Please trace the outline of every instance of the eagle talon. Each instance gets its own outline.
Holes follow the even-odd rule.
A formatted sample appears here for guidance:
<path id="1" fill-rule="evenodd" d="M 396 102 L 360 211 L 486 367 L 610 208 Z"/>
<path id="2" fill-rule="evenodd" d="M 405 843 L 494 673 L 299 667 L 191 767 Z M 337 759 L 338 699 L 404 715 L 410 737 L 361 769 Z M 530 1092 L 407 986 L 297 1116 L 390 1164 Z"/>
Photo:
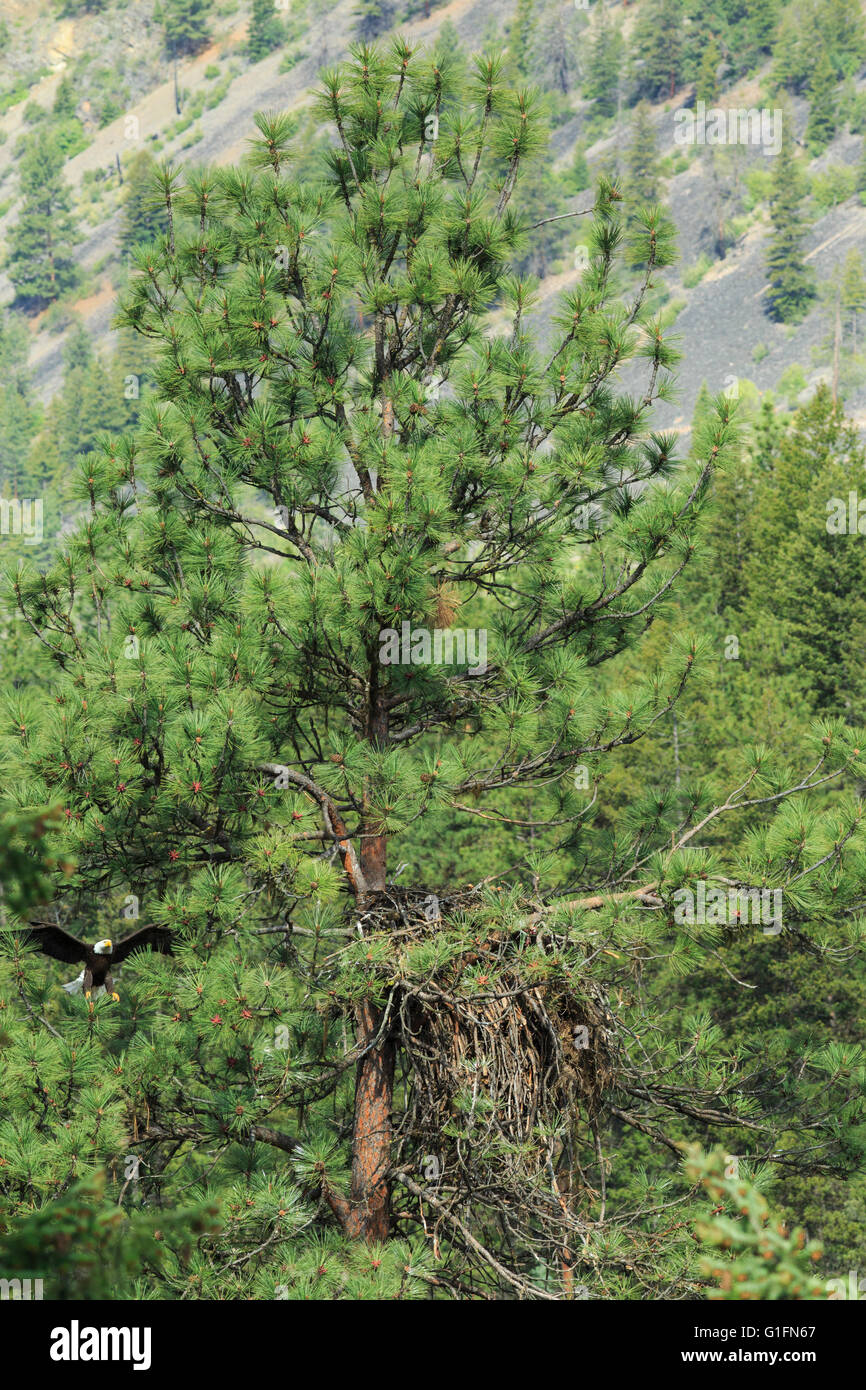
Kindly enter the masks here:
<path id="1" fill-rule="evenodd" d="M 91 990 L 85 990 L 85 997 L 89 1002 L 91 998 Z"/>
<path id="2" fill-rule="evenodd" d="M 112 992 L 110 997 L 116 1002 L 120 1002 L 120 995 L 116 992 Z"/>

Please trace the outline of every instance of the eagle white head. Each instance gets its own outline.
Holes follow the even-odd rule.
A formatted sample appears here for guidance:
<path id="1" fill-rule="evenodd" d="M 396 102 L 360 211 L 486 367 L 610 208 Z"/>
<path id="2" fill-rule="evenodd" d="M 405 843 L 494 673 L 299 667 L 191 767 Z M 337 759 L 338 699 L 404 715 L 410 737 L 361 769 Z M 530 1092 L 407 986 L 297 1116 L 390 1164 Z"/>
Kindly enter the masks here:
<path id="1" fill-rule="evenodd" d="M 106 938 L 101 940 L 96 943 L 93 949 L 95 954 L 104 955 L 110 954 L 113 948 L 111 940 Z"/>

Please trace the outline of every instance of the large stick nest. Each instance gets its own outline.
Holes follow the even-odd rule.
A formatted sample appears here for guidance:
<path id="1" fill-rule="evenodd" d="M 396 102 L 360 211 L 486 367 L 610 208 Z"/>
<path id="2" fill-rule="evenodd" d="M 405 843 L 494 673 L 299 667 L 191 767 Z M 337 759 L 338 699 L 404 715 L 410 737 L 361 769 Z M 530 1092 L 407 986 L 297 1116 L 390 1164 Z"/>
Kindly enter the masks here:
<path id="1" fill-rule="evenodd" d="M 399 1151 L 427 1152 L 446 1162 L 459 1150 L 465 1165 L 468 1140 L 479 1153 L 494 1147 L 531 1145 L 541 1132 L 551 1135 L 567 1123 L 572 1132 L 581 1119 L 591 1125 L 602 1098 L 616 1077 L 616 1026 L 600 985 L 586 974 L 539 968 L 539 951 L 556 956 L 557 940 L 547 932 L 541 947 L 534 932 L 492 923 L 489 914 L 479 913 L 479 897 L 471 892 L 441 899 L 419 893 L 385 894 L 363 920 L 364 938 L 386 933 L 390 942 L 389 969 L 402 960 L 401 981 L 391 993 L 392 1018 L 405 1070 L 405 1111 L 398 1121 Z M 455 937 L 457 950 L 421 971 L 412 963 L 424 954 L 414 949 L 445 934 Z"/>

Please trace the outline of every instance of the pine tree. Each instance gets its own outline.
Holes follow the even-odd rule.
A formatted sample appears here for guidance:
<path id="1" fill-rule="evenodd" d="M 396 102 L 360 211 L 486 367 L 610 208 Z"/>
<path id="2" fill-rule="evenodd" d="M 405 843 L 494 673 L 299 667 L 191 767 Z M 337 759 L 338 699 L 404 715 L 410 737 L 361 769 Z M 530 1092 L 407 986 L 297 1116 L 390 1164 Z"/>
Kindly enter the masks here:
<path id="1" fill-rule="evenodd" d="M 707 106 L 715 105 L 719 95 L 718 70 L 721 62 L 721 57 L 718 46 L 714 37 L 710 37 L 703 51 L 701 62 L 696 81 L 696 98 L 705 102 Z"/>
<path id="2" fill-rule="evenodd" d="M 20 185 L 23 204 L 9 237 L 8 275 L 16 291 L 17 302 L 28 308 L 38 308 L 50 303 L 75 285 L 79 276 L 70 254 L 77 240 L 70 208 L 70 196 L 63 177 L 63 156 L 52 136 L 30 137 L 20 162 Z"/>
<path id="3" fill-rule="evenodd" d="M 712 395 L 709 390 L 707 380 L 703 379 L 694 405 L 690 430 L 693 439 L 699 438 L 713 416 L 714 408 Z"/>
<path id="4" fill-rule="evenodd" d="M 828 0 L 814 10 L 821 41 L 819 55 L 827 54 L 834 77 L 838 79 L 856 73 L 866 56 L 866 29 L 861 8 L 857 0 Z"/>
<path id="5" fill-rule="evenodd" d="M 624 45 L 620 31 L 611 20 L 606 9 L 602 8 L 590 41 L 586 65 L 586 75 L 584 85 L 584 96 L 591 104 L 592 115 L 599 118 L 606 118 L 616 115 L 619 107 L 619 96 Z"/>
<path id="6" fill-rule="evenodd" d="M 70 76 L 66 74 L 62 78 L 57 88 L 52 108 L 53 114 L 60 119 L 67 119 L 76 116 L 78 103 L 74 85 Z"/>
<path id="7" fill-rule="evenodd" d="M 153 16 L 164 26 L 166 50 L 173 58 L 198 52 L 209 43 L 209 17 L 213 0 L 160 0 Z"/>
<path id="8" fill-rule="evenodd" d="M 433 52 L 437 60 L 447 58 L 454 60 L 465 59 L 466 55 L 460 40 L 458 31 L 450 19 L 446 19 L 442 24 L 436 36 Z"/>
<path id="9" fill-rule="evenodd" d="M 629 54 L 632 77 L 636 97 L 654 100 L 672 96 L 683 77 L 684 46 L 683 41 L 683 0 L 647 0 L 635 24 Z"/>
<path id="10" fill-rule="evenodd" d="M 712 220 L 715 234 L 713 250 L 716 257 L 724 259 L 732 242 L 732 219 L 741 209 L 744 189 L 747 157 L 745 148 L 739 144 L 707 146 L 702 155 L 703 164 L 707 171 L 712 202 Z"/>
<path id="11" fill-rule="evenodd" d="M 149 151 L 142 149 L 133 156 L 125 170 L 125 184 L 119 241 L 120 250 L 125 254 L 131 251 L 136 245 L 150 242 L 165 232 L 168 224 L 161 195 L 156 163 Z"/>
<path id="12" fill-rule="evenodd" d="M 800 164 L 795 156 L 790 112 L 786 111 L 783 117 L 783 128 L 780 152 L 776 159 L 770 201 L 770 216 L 773 229 L 769 244 L 766 263 L 770 285 L 767 297 L 767 311 L 772 318 L 785 323 L 797 322 L 805 315 L 816 292 L 812 276 L 803 259 L 802 248 L 803 233 L 802 206 L 805 195 Z"/>
<path id="13" fill-rule="evenodd" d="M 632 119 L 629 142 L 625 157 L 628 198 L 635 203 L 653 203 L 658 201 L 660 190 L 660 170 L 657 137 L 649 106 L 646 102 L 641 102 L 635 108 Z"/>
<path id="14" fill-rule="evenodd" d="M 835 402 L 845 381 L 847 364 L 846 347 L 852 355 L 856 354 L 858 317 L 866 307 L 866 283 L 861 255 L 854 247 L 850 249 L 844 261 L 836 266 L 822 285 L 820 292 L 829 329 L 824 345 L 831 355 L 833 364 L 832 395 Z"/>
<path id="15" fill-rule="evenodd" d="M 755 543 L 767 558 L 759 584 L 753 584 L 749 602 L 755 619 L 769 609 L 782 624 L 783 639 L 779 647 L 782 667 L 800 687 L 815 715 L 843 718 L 856 727 L 866 719 L 866 678 L 860 653 L 866 636 L 866 571 L 859 532 L 849 531 L 849 493 L 861 493 L 866 457 L 855 427 L 847 421 L 823 384 L 811 402 L 799 411 L 781 443 L 774 468 L 756 508 Z M 828 528 L 831 498 L 844 500 L 845 526 L 840 534 Z"/>
<path id="16" fill-rule="evenodd" d="M 578 1280 L 624 1297 L 701 1297 L 707 1273 L 682 1231 L 704 1216 L 712 1163 L 685 1177 L 669 1150 L 714 1128 L 730 1145 L 756 1135 L 769 1157 L 798 1127 L 828 1163 L 860 1113 L 849 1071 L 753 1050 L 663 999 L 655 1011 L 631 982 L 669 959 L 664 986 L 717 964 L 737 926 L 676 924 L 676 894 L 706 880 L 778 887 L 797 935 L 819 914 L 834 913 L 834 950 L 855 939 L 860 819 L 851 807 L 816 808 L 803 835 L 803 799 L 864 767 L 852 732 L 821 729 L 789 777 L 758 748 L 733 786 L 646 784 L 614 820 L 587 815 L 593 784 L 666 721 L 704 655 L 697 637 L 679 635 L 649 667 L 646 629 L 690 564 L 714 474 L 736 445 L 731 403 L 719 399 L 683 463 L 650 420 L 653 403 L 670 397 L 673 356 L 643 297 L 618 300 L 623 230 L 618 190 L 599 184 L 586 271 L 559 304 L 543 346 L 529 322 L 533 288 L 512 269 L 526 239 L 513 205 L 526 167 L 547 147 L 534 99 L 502 88 L 500 58 L 480 57 L 433 141 L 425 130 L 446 96 L 441 69 L 400 41 L 384 55 L 362 47 L 347 66 L 324 74 L 314 114 L 332 130 L 315 179 L 293 179 L 292 118 L 263 114 L 249 164 L 163 174 L 172 231 L 138 260 L 120 319 L 153 345 L 155 388 L 135 435 L 99 438 L 77 475 L 84 517 L 47 574 L 15 573 L 10 592 L 55 666 L 50 689 L 12 691 L 2 707 L 3 808 L 59 805 L 52 913 L 92 941 L 138 915 L 174 930 L 173 956 L 137 956 L 115 1002 L 65 996 L 62 969 L 25 950 L 13 931 L 0 970 L 5 1009 L 0 1108 L 16 1120 L 4 1133 L 4 1239 L 32 1249 L 59 1218 L 80 1228 L 94 1292 L 128 1287 L 117 1241 L 97 1240 L 98 1189 L 69 1194 L 70 1153 L 81 1180 L 99 1173 L 136 1246 L 158 1206 L 179 1254 L 140 1274 L 138 1296 L 345 1298 L 448 1296 L 573 1298 Z M 612 1147 L 655 1165 L 641 1196 L 600 1182 Z M 648 277 L 671 263 L 673 231 L 655 211 L 642 232 Z M 222 1211 L 187 1271 L 181 1235 L 202 1230 L 202 1204 Z M 640 357 L 641 388 L 619 394 L 619 367 Z M 605 1240 L 586 1257 L 580 1233 L 603 1219 Z M 456 863 L 447 828 L 457 822 L 469 852 Z M 677 1232 L 662 1239 L 676 1181 Z M 75 341 L 71 370 L 88 370 L 85 345 Z M 797 1254 L 780 1246 L 766 1279 Z M 736 1246 L 752 1290 L 757 1263 Z"/>
<path id="17" fill-rule="evenodd" d="M 743 47 L 742 61 L 746 66 L 746 70 L 765 58 L 772 51 L 779 23 L 780 7 L 780 0 L 745 0 L 745 15 L 738 33 L 742 33 Z M 738 43 L 735 52 L 739 54 L 740 47 Z"/>
<path id="18" fill-rule="evenodd" d="M 585 16 L 566 0 L 545 5 L 528 39 L 528 76 L 545 90 L 566 96 L 576 88 L 581 72 L 581 49 L 587 21 Z"/>
<path id="19" fill-rule="evenodd" d="M 548 165 L 536 162 L 526 171 L 515 199 L 515 206 L 525 218 L 527 225 L 533 229 L 527 237 L 525 250 L 515 255 L 514 263 L 521 275 L 543 278 L 551 272 L 554 260 L 573 237 L 573 224 L 564 215 L 568 210 L 558 183 Z"/>
<path id="20" fill-rule="evenodd" d="M 861 253 L 855 248 L 851 248 L 848 252 L 842 268 L 841 283 L 841 306 L 851 332 L 851 352 L 857 354 L 857 328 L 859 315 L 866 310 L 866 279 Z"/>
<path id="21" fill-rule="evenodd" d="M 253 0 L 248 34 L 247 49 L 251 62 L 258 62 L 283 42 L 285 31 L 284 26 L 275 12 L 274 0 Z"/>
<path id="22" fill-rule="evenodd" d="M 635 244 L 629 247 L 628 260 L 630 265 L 645 264 L 643 230 L 645 226 L 646 209 L 658 203 L 660 196 L 660 168 L 656 132 L 649 106 L 641 101 L 634 110 L 628 145 L 625 154 L 624 194 L 627 212 L 626 223 L 629 232 L 635 235 Z"/>
<path id="23" fill-rule="evenodd" d="M 0 493 L 4 497 L 18 498 L 39 495 L 39 488 L 34 486 L 27 464 L 28 454 L 40 420 L 40 411 L 33 394 L 31 376 L 27 363 L 29 334 L 17 317 L 4 313 L 0 319 Z"/>
<path id="24" fill-rule="evenodd" d="M 446 20 L 441 26 L 436 36 L 431 55 L 433 61 L 441 70 L 449 75 L 449 81 L 457 91 L 462 91 L 467 77 L 468 69 L 468 56 L 461 43 L 457 29 L 450 20 Z"/>
<path id="25" fill-rule="evenodd" d="M 591 186 L 591 176 L 584 148 L 581 144 L 576 144 L 573 153 L 571 166 L 567 173 L 566 192 L 572 194 L 580 193 Z"/>
<path id="26" fill-rule="evenodd" d="M 776 90 L 786 90 L 792 93 L 799 93 L 805 90 L 814 66 L 814 52 L 811 36 L 812 26 L 803 6 L 786 10 L 781 21 L 778 37 L 773 50 L 773 80 Z"/>
<path id="27" fill-rule="evenodd" d="M 833 138 L 836 128 L 836 101 L 834 76 L 827 53 L 822 49 L 818 56 L 809 87 L 809 97 L 810 103 L 808 120 L 806 128 L 806 140 L 811 153 L 815 155 L 819 154 Z"/>
<path id="28" fill-rule="evenodd" d="M 527 81 L 530 71 L 530 49 L 537 21 L 536 0 L 517 0 L 514 17 L 511 24 L 507 54 L 507 72 L 510 79 L 516 82 Z"/>
<path id="29" fill-rule="evenodd" d="M 64 378 L 62 390 L 49 406 L 48 419 L 59 443 L 62 464 L 69 473 L 78 459 L 91 451 L 106 432 L 122 430 L 128 421 L 121 390 L 100 357 L 96 354 L 91 337 L 82 324 L 76 323 L 64 346 Z"/>

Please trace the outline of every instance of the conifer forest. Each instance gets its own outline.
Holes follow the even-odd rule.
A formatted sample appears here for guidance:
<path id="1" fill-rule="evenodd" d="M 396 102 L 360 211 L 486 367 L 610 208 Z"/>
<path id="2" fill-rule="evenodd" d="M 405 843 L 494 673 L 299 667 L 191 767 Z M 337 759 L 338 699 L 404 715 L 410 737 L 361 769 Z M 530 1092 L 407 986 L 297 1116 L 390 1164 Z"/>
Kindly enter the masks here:
<path id="1" fill-rule="evenodd" d="M 147 1322 L 155 1304 L 267 1303 L 259 1331 L 295 1327 L 285 1302 L 539 1302 L 682 1305 L 690 1329 L 728 1305 L 785 1301 L 778 1334 L 866 1291 L 866 2 L 851 0 L 1 0 L 0 42 L 0 1303 L 116 1304 L 102 1322 Z M 77 1322 L 52 1359 L 100 1359 Z"/>

